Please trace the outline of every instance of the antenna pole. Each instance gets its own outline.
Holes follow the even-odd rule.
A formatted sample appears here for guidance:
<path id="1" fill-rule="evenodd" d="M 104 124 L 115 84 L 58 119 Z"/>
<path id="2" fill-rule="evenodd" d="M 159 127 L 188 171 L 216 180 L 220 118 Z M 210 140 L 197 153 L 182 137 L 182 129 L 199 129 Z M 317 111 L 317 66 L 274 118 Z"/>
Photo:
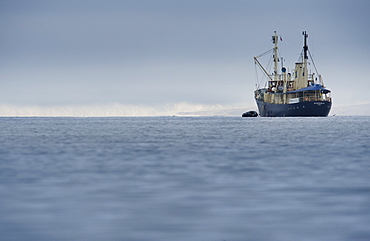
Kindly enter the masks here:
<path id="1" fill-rule="evenodd" d="M 307 87 L 308 81 L 308 69 L 307 67 L 308 63 L 307 65 L 308 59 L 308 48 L 307 41 L 308 35 L 305 30 L 304 32 L 303 30 L 304 40 L 304 47 L 303 45 L 304 52 L 304 57 L 303 62 L 304 64 L 303 69 L 304 85 L 306 85 Z"/>
<path id="2" fill-rule="evenodd" d="M 278 37 L 276 31 L 274 31 L 274 36 L 272 36 L 274 45 L 275 45 L 274 48 L 274 80 L 277 81 L 278 81 L 278 64 L 279 60 L 278 55 Z"/>
<path id="3" fill-rule="evenodd" d="M 304 48 L 303 46 L 304 50 L 304 59 L 308 59 L 308 53 L 307 55 L 308 49 L 307 43 L 308 33 L 307 35 L 306 31 L 303 32 L 304 38 Z"/>

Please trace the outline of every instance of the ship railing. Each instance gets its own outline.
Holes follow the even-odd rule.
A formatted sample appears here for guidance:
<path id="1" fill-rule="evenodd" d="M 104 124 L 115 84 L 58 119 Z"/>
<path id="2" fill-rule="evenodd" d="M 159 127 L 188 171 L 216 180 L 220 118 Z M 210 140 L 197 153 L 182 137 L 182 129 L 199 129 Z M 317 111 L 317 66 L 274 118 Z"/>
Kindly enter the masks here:
<path id="1" fill-rule="evenodd" d="M 301 98 L 304 100 L 302 101 L 306 102 L 317 101 L 321 100 L 321 99 L 315 96 L 306 96 Z"/>
<path id="2" fill-rule="evenodd" d="M 278 77 L 276 81 L 284 81 L 284 75 L 282 74 L 278 74 Z M 270 75 L 269 75 L 271 79 L 271 82 L 275 82 L 275 76 L 276 75 L 272 74 Z M 287 81 L 291 81 L 291 75 L 289 74 L 287 74 Z"/>
<path id="3" fill-rule="evenodd" d="M 298 98 L 300 99 L 300 102 L 306 102 L 321 101 L 331 101 L 331 98 L 329 97 L 327 97 L 323 95 L 324 96 L 307 96 Z"/>
<path id="4" fill-rule="evenodd" d="M 277 80 L 275 80 L 275 76 L 276 75 L 273 74 L 269 75 L 269 76 L 272 82 L 273 81 L 284 81 L 284 75 L 282 74 L 278 74 L 278 76 Z M 317 79 L 317 75 L 313 74 L 308 74 L 308 76 L 307 80 L 311 82 L 316 83 Z M 291 81 L 291 74 L 288 73 L 287 76 L 287 81 Z"/>

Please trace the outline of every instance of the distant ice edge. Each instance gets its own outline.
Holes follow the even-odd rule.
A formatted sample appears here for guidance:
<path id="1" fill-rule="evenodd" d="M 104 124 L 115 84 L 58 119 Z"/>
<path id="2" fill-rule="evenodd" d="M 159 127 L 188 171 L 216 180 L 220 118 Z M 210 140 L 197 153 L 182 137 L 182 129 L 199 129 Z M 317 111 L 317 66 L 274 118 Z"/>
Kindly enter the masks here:
<path id="1" fill-rule="evenodd" d="M 221 115 L 229 116 L 240 115 L 244 109 L 242 104 L 229 105 L 215 104 L 214 105 L 208 104 L 196 104 L 183 102 L 181 103 L 168 104 L 153 106 L 135 105 L 117 104 L 119 103 L 96 105 L 74 105 L 52 106 L 21 106 L 4 104 L 0 104 L 0 117 L 112 117 L 159 116 L 174 116 L 172 115 L 187 116 L 191 115 L 198 116 L 204 116 Z"/>
<path id="2" fill-rule="evenodd" d="M 198 104 L 183 102 L 179 103 L 176 103 L 152 106 L 138 105 L 130 105 L 117 103 L 96 105 L 74 105 L 52 106 L 22 106 L 6 104 L 0 104 L 0 117 L 113 117 L 158 116 L 240 116 L 243 112 L 257 109 L 254 103 L 250 103 L 223 104 Z M 329 115 L 355 115 L 370 116 L 370 103 L 365 103 L 348 106 L 338 106 L 334 105 Z"/>

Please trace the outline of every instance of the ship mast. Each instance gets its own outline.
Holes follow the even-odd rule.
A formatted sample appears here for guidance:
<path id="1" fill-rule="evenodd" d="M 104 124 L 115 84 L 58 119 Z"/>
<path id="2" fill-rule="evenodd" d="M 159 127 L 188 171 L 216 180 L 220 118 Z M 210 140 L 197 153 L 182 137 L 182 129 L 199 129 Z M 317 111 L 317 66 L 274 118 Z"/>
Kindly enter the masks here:
<path id="1" fill-rule="evenodd" d="M 278 37 L 276 31 L 274 31 L 274 36 L 272 36 L 273 41 L 274 45 L 275 45 L 273 49 L 274 53 L 274 57 L 273 55 L 274 61 L 274 81 L 278 81 L 279 76 L 278 75 L 278 64 L 279 60 L 278 53 Z"/>
<path id="2" fill-rule="evenodd" d="M 301 55 L 302 61 L 296 63 L 295 70 L 294 89 L 299 89 L 307 87 L 308 83 L 308 77 L 309 73 L 308 68 L 308 48 L 307 41 L 308 35 L 305 30 L 304 32 L 303 30 L 302 34 L 304 37 L 303 52 Z"/>
<path id="3" fill-rule="evenodd" d="M 308 48 L 307 41 L 308 35 L 305 30 L 304 32 L 303 30 L 302 35 L 304 35 L 304 42 L 303 51 L 304 49 L 303 64 L 304 64 L 303 69 L 304 83 L 307 84 L 308 82 L 308 70 L 307 66 L 308 60 Z"/>

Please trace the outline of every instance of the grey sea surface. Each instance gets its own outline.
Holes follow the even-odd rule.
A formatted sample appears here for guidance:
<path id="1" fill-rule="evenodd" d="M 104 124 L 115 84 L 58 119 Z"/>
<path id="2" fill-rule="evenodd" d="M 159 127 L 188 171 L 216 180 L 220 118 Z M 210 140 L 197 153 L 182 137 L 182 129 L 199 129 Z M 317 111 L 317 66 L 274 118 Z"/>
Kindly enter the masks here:
<path id="1" fill-rule="evenodd" d="M 302 240 L 338 241 L 343 240 L 370 240 L 370 116 L 334 116 L 325 118 L 252 118 L 230 117 L 128 117 L 106 118 L 0 118 L 0 227 L 1 241 L 35 240 L 126 240 L 130 241 L 161 240 L 197 241 Z"/>

